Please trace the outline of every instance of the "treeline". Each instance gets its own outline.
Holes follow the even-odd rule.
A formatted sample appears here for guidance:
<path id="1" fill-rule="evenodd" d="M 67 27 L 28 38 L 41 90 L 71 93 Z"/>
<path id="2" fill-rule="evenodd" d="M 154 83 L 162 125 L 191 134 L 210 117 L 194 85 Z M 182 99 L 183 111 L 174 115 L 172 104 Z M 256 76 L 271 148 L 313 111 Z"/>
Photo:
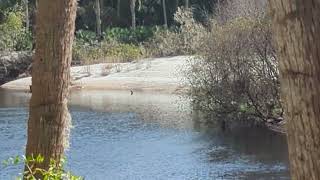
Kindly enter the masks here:
<path id="1" fill-rule="evenodd" d="M 209 13 L 207 14 L 212 14 L 217 3 L 220 3 L 224 0 L 78 0 L 78 6 L 76 22 L 76 30 L 80 30 L 80 29 L 100 32 L 109 27 L 124 27 L 124 28 L 140 26 L 153 26 L 158 25 L 171 26 L 175 24 L 174 19 L 174 14 L 180 6 L 189 7 L 193 7 L 199 11 Z M 25 15 L 25 25 L 32 31 L 35 23 L 35 13 L 37 8 L 37 4 L 36 0 L 2 0 L 0 3 L 0 23 L 3 22 L 7 12 L 19 6 L 19 9 L 24 11 Z"/>

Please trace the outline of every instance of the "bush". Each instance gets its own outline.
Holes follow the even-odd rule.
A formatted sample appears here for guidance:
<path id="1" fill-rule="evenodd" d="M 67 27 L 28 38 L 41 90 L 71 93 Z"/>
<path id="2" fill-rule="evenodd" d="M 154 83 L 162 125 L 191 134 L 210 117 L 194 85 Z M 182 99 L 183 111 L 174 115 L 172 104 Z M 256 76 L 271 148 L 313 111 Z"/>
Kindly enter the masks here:
<path id="1" fill-rule="evenodd" d="M 23 25 L 23 17 L 22 12 L 18 10 L 13 10 L 15 11 L 9 11 L 5 13 L 5 19 L 4 23 L 0 24 L 0 51 L 16 51 L 27 50 L 31 50 L 32 46 L 32 36 L 30 32 L 27 32 Z"/>
<path id="2" fill-rule="evenodd" d="M 144 53 L 144 48 L 140 46 L 132 44 L 128 44 L 120 43 L 116 41 L 104 41 L 100 42 L 94 41 L 90 43 L 84 42 L 83 40 L 79 40 L 77 39 L 74 44 L 73 49 L 73 58 L 74 60 L 79 61 L 83 64 L 90 64 L 104 62 L 129 62 L 143 57 Z"/>
<path id="3" fill-rule="evenodd" d="M 28 157 L 22 156 L 18 156 L 2 161 L 5 166 L 5 167 L 10 166 L 15 166 L 20 164 L 25 165 L 26 169 L 21 176 L 16 178 L 16 179 L 20 180 L 24 179 L 25 180 L 36 180 L 36 176 L 38 175 L 42 176 L 44 180 L 83 180 L 83 178 L 78 176 L 73 175 L 71 172 L 67 172 L 64 170 L 65 158 L 61 159 L 59 163 L 53 160 L 50 160 L 50 166 L 48 170 L 43 169 L 39 168 L 34 168 L 35 163 L 36 164 L 40 164 L 44 163 L 44 159 L 45 158 L 40 155 L 36 156 L 32 156 Z"/>
<path id="4" fill-rule="evenodd" d="M 118 27 L 112 28 L 108 28 L 104 33 L 104 39 L 111 41 L 116 41 L 121 43 L 132 44 L 138 44 L 147 40 L 153 36 L 156 29 L 156 27 L 150 27 L 140 26 L 135 29 L 121 28 L 116 28 Z"/>
<path id="5" fill-rule="evenodd" d="M 191 85 L 191 88 L 189 93 L 197 109 L 204 111 L 211 115 L 217 120 L 250 119 L 257 119 L 261 120 L 276 119 L 282 116 L 282 109 L 280 101 L 277 63 L 277 59 L 274 48 L 272 45 L 272 37 L 269 19 L 253 19 L 241 17 L 229 21 L 225 24 L 221 25 L 212 21 L 211 30 L 207 37 L 203 39 L 203 45 L 198 58 L 190 61 L 191 67 L 187 74 L 188 79 Z"/>
<path id="6" fill-rule="evenodd" d="M 194 20 L 193 15 L 193 10 L 191 9 L 178 8 L 178 9 L 174 16 L 175 21 L 178 25 L 177 27 L 173 27 L 169 29 L 162 29 L 158 28 L 155 33 L 153 38 L 149 40 L 146 44 L 146 46 L 149 51 L 148 53 L 154 56 L 166 56 L 181 55 L 185 55 L 196 54 L 201 46 L 201 42 L 203 38 L 207 33 L 206 29 L 199 23 Z"/>

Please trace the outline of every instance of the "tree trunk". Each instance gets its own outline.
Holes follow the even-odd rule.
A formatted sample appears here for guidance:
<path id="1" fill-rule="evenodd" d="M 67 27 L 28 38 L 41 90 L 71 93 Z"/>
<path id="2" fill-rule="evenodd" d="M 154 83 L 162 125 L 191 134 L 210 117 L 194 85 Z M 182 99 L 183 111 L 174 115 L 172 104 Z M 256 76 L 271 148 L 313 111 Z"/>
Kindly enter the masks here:
<path id="1" fill-rule="evenodd" d="M 175 12 L 176 12 L 179 6 L 179 0 L 175 0 Z"/>
<path id="2" fill-rule="evenodd" d="M 222 14 L 220 14 L 221 12 L 221 5 L 220 0 L 217 0 L 217 14 L 220 15 Z"/>
<path id="3" fill-rule="evenodd" d="M 28 33 L 30 26 L 29 15 L 28 0 L 24 0 L 25 10 L 25 18 L 26 26 L 26 30 Z"/>
<path id="4" fill-rule="evenodd" d="M 287 136 L 289 149 L 290 167 L 292 178 L 294 180 L 320 180 L 320 52 L 320 2 L 317 0 L 269 0 L 274 23 L 274 30 L 276 34 L 276 40 L 278 48 L 278 53 L 280 60 L 281 84 L 283 100 L 285 108 L 285 118 L 287 121 Z"/>
<path id="5" fill-rule="evenodd" d="M 100 4 L 100 0 L 95 0 L 95 5 L 96 21 L 96 34 L 98 38 L 101 38 L 102 34 L 101 29 L 101 11 Z"/>
<path id="6" fill-rule="evenodd" d="M 65 148 L 68 144 L 68 138 L 71 119 L 67 105 L 68 90 L 70 81 L 70 68 L 72 56 L 72 46 L 75 28 L 76 6 L 76 0 L 42 0 L 38 2 L 36 34 L 36 48 L 33 60 L 32 77 L 32 95 L 30 103 L 28 126 L 28 135 L 26 149 L 26 157 L 39 154 L 45 158 L 44 163 L 37 164 L 32 168 L 42 168 L 48 170 L 50 159 L 57 161 L 58 163 L 63 156 Z"/>
<path id="7" fill-rule="evenodd" d="M 130 7 L 131 13 L 132 27 L 134 30 L 136 27 L 136 19 L 135 8 L 136 0 L 130 0 Z"/>
<path id="8" fill-rule="evenodd" d="M 103 24 L 103 20 L 102 20 L 104 16 L 105 11 L 104 13 L 105 8 L 104 10 L 104 8 L 105 4 L 103 3 L 105 3 L 104 0 L 100 0 L 100 12 L 101 26 L 101 30 L 102 32 L 104 28 Z"/>
<path id="9" fill-rule="evenodd" d="M 189 8 L 190 7 L 189 0 L 185 0 L 185 8 Z"/>
<path id="10" fill-rule="evenodd" d="M 166 8 L 166 4 L 165 0 L 162 0 L 162 4 L 164 17 L 164 25 L 167 29 L 168 25 L 167 16 Z"/>
<path id="11" fill-rule="evenodd" d="M 121 8 L 121 0 L 117 0 L 117 17 L 120 18 L 120 14 L 121 10 L 120 12 Z"/>

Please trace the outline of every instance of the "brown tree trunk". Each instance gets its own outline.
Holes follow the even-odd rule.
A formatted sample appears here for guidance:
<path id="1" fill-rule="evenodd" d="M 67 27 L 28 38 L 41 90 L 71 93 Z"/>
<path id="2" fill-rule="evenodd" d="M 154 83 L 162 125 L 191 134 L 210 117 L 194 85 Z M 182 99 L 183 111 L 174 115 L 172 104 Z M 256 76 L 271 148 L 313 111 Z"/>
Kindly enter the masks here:
<path id="1" fill-rule="evenodd" d="M 30 103 L 28 126 L 28 135 L 26 149 L 26 156 L 36 156 L 40 154 L 45 158 L 44 163 L 37 164 L 32 168 L 39 168 L 48 169 L 50 158 L 58 162 L 63 156 L 65 148 L 68 144 L 68 137 L 71 118 L 68 110 L 67 103 L 68 91 L 70 80 L 70 67 L 72 56 L 72 44 L 74 35 L 76 8 L 76 0 L 42 0 L 38 2 L 36 34 L 36 48 L 33 61 L 32 76 L 32 95 Z"/>
<path id="2" fill-rule="evenodd" d="M 165 0 L 162 0 L 162 4 L 164 17 L 164 25 L 167 29 L 168 25 L 167 16 L 166 8 L 166 4 Z"/>
<path id="3" fill-rule="evenodd" d="M 130 7 L 131 13 L 132 27 L 134 30 L 136 27 L 136 19 L 135 8 L 136 0 L 130 0 Z"/>
<path id="4" fill-rule="evenodd" d="M 320 0 L 269 0 L 274 23 L 274 29 L 276 36 L 280 61 L 281 83 L 282 93 L 285 109 L 285 118 L 287 121 L 287 136 L 288 142 L 291 174 L 293 180 L 320 180 L 320 18 Z"/>
<path id="5" fill-rule="evenodd" d="M 101 38 L 102 34 L 101 25 L 101 13 L 100 0 L 95 0 L 95 5 L 96 21 L 96 34 L 98 38 Z"/>

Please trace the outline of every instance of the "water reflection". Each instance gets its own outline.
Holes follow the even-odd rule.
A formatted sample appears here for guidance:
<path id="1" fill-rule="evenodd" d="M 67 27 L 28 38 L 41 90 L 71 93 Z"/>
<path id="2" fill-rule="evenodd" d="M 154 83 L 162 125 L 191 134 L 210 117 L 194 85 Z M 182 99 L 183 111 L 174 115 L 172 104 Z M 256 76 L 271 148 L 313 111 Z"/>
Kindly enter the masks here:
<path id="1" fill-rule="evenodd" d="M 164 127 L 187 128 L 193 128 L 193 121 L 192 121 L 190 108 L 188 105 L 188 101 L 176 95 L 170 95 L 158 93 L 147 93 L 135 92 L 132 96 L 130 91 L 78 91 L 72 93 L 70 99 L 70 103 L 72 107 L 84 108 L 88 108 L 94 111 L 106 112 L 121 113 L 129 113 L 134 112 L 138 117 L 140 119 L 146 122 L 153 122 L 155 121 Z"/>
<path id="2" fill-rule="evenodd" d="M 71 147 L 67 154 L 69 162 L 66 167 L 90 180 L 119 179 L 199 179 L 203 180 L 216 179 L 289 179 L 286 142 L 285 137 L 262 128 L 237 128 L 227 132 L 220 132 L 206 125 L 201 124 L 196 113 L 191 113 L 187 99 L 181 99 L 177 96 L 152 93 L 135 93 L 131 97 L 130 92 L 79 91 L 71 94 L 70 103 L 73 120 L 73 127 L 71 137 Z M 8 92 L 0 91 L 0 141 L 4 143 L 0 147 L 0 159 L 19 154 L 23 154 L 26 136 L 25 134 L 27 114 L 26 106 L 30 95 L 23 92 Z M 0 169 L 0 179 L 8 179 L 21 171 L 17 168 Z"/>

